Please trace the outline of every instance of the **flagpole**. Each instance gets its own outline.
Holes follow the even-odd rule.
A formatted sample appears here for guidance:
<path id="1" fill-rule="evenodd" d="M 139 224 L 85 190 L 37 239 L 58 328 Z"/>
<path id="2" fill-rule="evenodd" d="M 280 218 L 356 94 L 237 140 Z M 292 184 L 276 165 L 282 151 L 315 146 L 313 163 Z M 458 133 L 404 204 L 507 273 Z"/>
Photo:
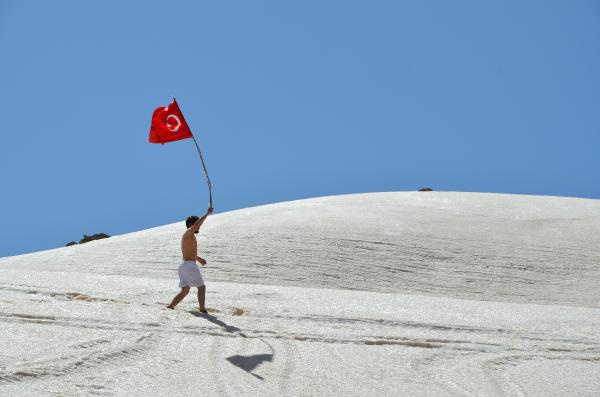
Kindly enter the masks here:
<path id="1" fill-rule="evenodd" d="M 210 203 L 209 208 L 213 208 L 212 191 L 212 187 L 210 179 L 207 170 L 204 159 L 199 146 L 195 138 L 192 133 L 192 138 L 194 142 L 200 158 L 205 174 L 206 177 L 209 190 L 210 199 Z"/>

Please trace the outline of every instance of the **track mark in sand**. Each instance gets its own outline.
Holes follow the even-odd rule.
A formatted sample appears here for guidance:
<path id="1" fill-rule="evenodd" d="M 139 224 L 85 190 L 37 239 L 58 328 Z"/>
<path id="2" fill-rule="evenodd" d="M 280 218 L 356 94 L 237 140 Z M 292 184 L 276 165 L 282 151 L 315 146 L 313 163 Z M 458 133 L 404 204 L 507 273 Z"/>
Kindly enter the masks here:
<path id="1" fill-rule="evenodd" d="M 91 369 L 114 363 L 135 359 L 141 355 L 150 347 L 153 337 L 150 333 L 133 341 L 122 343 L 122 338 L 117 342 L 121 345 L 102 340 L 92 341 L 73 347 L 77 348 L 73 353 L 54 358 L 42 360 L 34 360 L 13 366 L 8 366 L 0 369 L 0 383 L 12 383 L 44 377 L 60 377 L 82 369 Z M 85 354 L 81 354 L 81 348 L 85 348 Z"/>
<path id="2" fill-rule="evenodd" d="M 223 371 L 219 368 L 223 354 L 222 350 L 223 348 L 223 343 L 216 338 L 210 338 L 211 342 L 210 348 L 208 354 L 209 362 L 217 364 L 215 365 L 211 365 L 209 369 L 212 375 L 211 378 L 213 380 L 216 391 L 216 395 L 226 396 L 230 394 L 226 392 L 226 384 L 222 378 L 223 374 L 222 373 Z"/>
<path id="3" fill-rule="evenodd" d="M 148 328 L 139 323 L 116 322 L 112 322 L 88 318 L 72 317 L 66 317 L 39 315 L 18 313 L 10 313 L 0 312 L 0 321 L 7 322 L 15 322 L 41 324 L 88 329 L 126 331 L 146 331 Z"/>
<path id="4" fill-rule="evenodd" d="M 83 390 L 79 392 L 82 393 L 94 395 L 113 395 L 113 393 L 104 391 L 105 388 L 106 390 L 106 386 L 97 384 L 75 384 L 76 387 Z"/>
<path id="5" fill-rule="evenodd" d="M 89 302 L 100 302 L 123 303 L 127 304 L 129 302 L 105 298 L 94 297 L 83 293 L 77 292 L 63 292 L 45 291 L 38 289 L 33 289 L 33 287 L 25 286 L 21 287 L 9 286 L 1 286 L 0 290 L 3 290 L 24 293 L 30 295 L 38 295 L 50 297 L 63 300 L 75 300 Z"/>
<path id="6" fill-rule="evenodd" d="M 359 318 L 328 316 L 312 316 L 308 315 L 294 316 L 280 314 L 267 317 L 263 316 L 261 317 L 270 319 L 277 318 L 295 321 L 300 321 L 330 323 L 334 326 L 344 324 L 378 326 L 399 329 L 405 328 L 410 329 L 421 329 L 425 331 L 453 332 L 480 335 L 488 335 L 493 337 L 502 339 L 507 338 L 516 338 L 527 341 L 559 343 L 561 344 L 566 343 L 576 345 L 581 345 L 598 344 L 597 340 L 585 339 L 577 339 L 561 338 L 552 333 L 540 331 L 523 331 L 506 328 L 488 327 L 481 327 L 456 324 L 443 324 L 409 321 L 400 321 L 366 318 Z M 501 343 L 480 343 L 498 347 L 503 346 Z M 433 338 L 427 342 L 436 342 Z"/>
<path id="7" fill-rule="evenodd" d="M 458 383 L 450 376 L 444 368 L 444 372 L 438 372 L 438 376 L 442 379 L 436 382 L 443 387 L 443 388 L 449 392 L 454 392 L 461 396 L 473 397 L 477 397 L 479 395 L 472 392 L 468 389 L 462 385 Z"/>
<path id="8" fill-rule="evenodd" d="M 480 365 L 486 378 L 490 383 L 495 390 L 498 395 L 516 395 L 523 396 L 523 393 L 515 394 L 515 392 L 508 394 L 506 390 L 507 388 L 511 389 L 510 384 L 510 380 L 507 380 L 500 372 L 500 377 L 496 374 L 502 369 L 500 369 L 493 365 L 491 360 L 487 360 L 489 361 L 485 361 Z M 516 385 L 516 389 L 520 390 L 520 386 Z M 509 382 L 508 384 L 505 382 Z"/>
<path id="9" fill-rule="evenodd" d="M 55 321 L 57 317 L 53 316 L 39 315 L 20 313 L 0 313 L 1 316 L 4 316 L 10 318 L 21 319 L 28 322 L 42 322 Z"/>
<path id="10" fill-rule="evenodd" d="M 402 340 L 403 341 L 383 340 L 369 340 L 364 343 L 366 345 L 402 345 L 411 347 L 434 348 L 439 348 L 443 346 L 440 344 L 434 344 L 426 342 Z"/>
<path id="11" fill-rule="evenodd" d="M 341 338 L 319 334 L 302 334 L 282 332 L 276 332 L 272 330 L 251 330 L 247 332 L 216 317 L 193 311 L 189 312 L 196 317 L 204 319 L 214 325 L 188 325 L 180 327 L 165 328 L 164 324 L 156 323 L 124 323 L 75 318 L 59 318 L 52 316 L 37 316 L 33 315 L 0 313 L 0 321 L 4 317 L 26 322 L 45 323 L 62 326 L 97 329 L 105 329 L 121 331 L 131 331 L 161 333 L 168 334 L 175 333 L 197 335 L 205 335 L 236 338 L 284 340 L 291 340 L 303 342 L 314 342 L 336 344 L 348 344 L 376 346 L 381 345 L 392 345 L 421 348 L 443 348 L 452 350 L 486 352 L 490 349 L 490 344 L 438 338 L 434 339 L 394 337 L 379 337 L 374 335 L 352 338 Z"/>
<path id="12" fill-rule="evenodd" d="M 241 329 L 217 317 L 190 311 L 194 316 L 207 321 L 183 326 L 167 327 L 168 323 L 152 322 L 131 323 L 74 317 L 65 317 L 19 313 L 0 313 L 0 321 L 33 323 L 77 328 L 122 331 L 149 332 L 163 334 L 181 334 L 235 338 L 282 340 L 337 344 L 348 344 L 374 346 L 392 346 L 446 350 L 457 352 L 500 353 L 509 349 L 514 352 L 524 350 L 520 348 L 515 349 L 513 337 L 516 337 L 526 343 L 530 340 L 535 340 L 535 345 L 527 349 L 539 358 L 552 359 L 558 354 L 563 356 L 566 351 L 570 352 L 569 359 L 592 362 L 600 362 L 600 344 L 596 341 L 575 341 L 567 339 L 557 339 L 556 335 L 534 338 L 514 332 L 507 341 L 505 337 L 506 332 L 495 335 L 501 339 L 493 342 L 487 341 L 468 340 L 463 338 L 436 338 L 401 336 L 358 335 L 353 338 L 342 338 L 326 334 L 308 334 L 279 329 Z M 500 365 L 505 363 L 507 356 L 499 356 L 493 364 Z M 465 327 L 436 327 L 435 330 L 460 330 Z M 430 330 L 431 324 L 423 324 L 424 329 Z M 409 328 L 413 328 L 418 325 L 410 323 Z M 347 320 L 360 321 L 360 319 L 348 319 Z M 469 333 L 474 330 L 469 327 Z"/>
<path id="13" fill-rule="evenodd" d="M 432 343 L 422 339 L 416 338 L 407 338 L 401 337 L 395 338 L 391 337 L 379 338 L 377 339 L 368 337 L 364 338 L 359 337 L 352 339 L 348 339 L 322 336 L 318 335 L 291 335 L 288 337 L 280 335 L 278 336 L 271 336 L 271 338 L 278 339 L 291 339 L 302 342 L 312 342 L 336 344 L 347 344 L 373 346 L 397 346 L 432 349 L 442 349 L 466 352 L 488 352 L 485 346 L 481 346 L 476 343 L 466 343 L 451 341 L 453 340 L 444 341 L 440 339 L 437 343 Z"/>
<path id="14" fill-rule="evenodd" d="M 110 340 L 106 339 L 95 339 L 86 342 L 82 342 L 71 346 L 72 348 L 81 349 L 86 349 L 95 347 L 103 344 L 110 343 Z"/>
<path id="15" fill-rule="evenodd" d="M 154 327 L 158 327 L 162 325 L 161 323 L 155 322 L 143 322 L 139 324 L 143 326 Z"/>
<path id="16" fill-rule="evenodd" d="M 287 343 L 283 343 L 283 352 L 280 348 L 278 356 L 280 361 L 282 360 L 284 361 L 283 368 L 283 372 L 280 377 L 280 381 L 279 386 L 280 395 L 294 395 L 290 389 L 290 382 L 293 373 L 295 369 L 295 360 L 292 358 L 297 357 L 295 349 L 292 345 L 293 344 L 285 342 Z"/>
<path id="17" fill-rule="evenodd" d="M 470 363 L 477 359 L 480 355 L 476 352 L 449 352 L 442 349 L 438 350 L 434 350 L 431 354 L 419 356 L 410 361 L 410 373 L 414 374 L 416 381 L 429 384 L 439 389 L 438 394 L 446 396 L 456 396 L 475 397 L 481 395 L 481 391 L 477 392 L 469 389 L 469 385 L 462 382 L 456 378 L 456 372 L 465 372 L 471 368 L 457 368 L 457 366 L 465 362 Z M 496 392 L 490 395 L 504 395 L 499 388 L 495 387 Z M 458 364 L 453 364 L 455 359 L 457 359 Z"/>
<path id="18" fill-rule="evenodd" d="M 271 348 L 275 351 L 275 347 L 277 347 L 277 358 L 278 362 L 277 367 L 282 371 L 278 377 L 279 385 L 278 384 L 279 395 L 285 396 L 294 394 L 290 388 L 290 380 L 295 366 L 295 362 L 294 358 L 298 356 L 296 353 L 296 344 L 291 340 L 273 340 L 272 343 L 276 346 Z M 266 334 L 280 334 L 285 333 L 285 329 L 281 328 L 280 324 L 275 324 L 274 330 L 266 332 Z"/>

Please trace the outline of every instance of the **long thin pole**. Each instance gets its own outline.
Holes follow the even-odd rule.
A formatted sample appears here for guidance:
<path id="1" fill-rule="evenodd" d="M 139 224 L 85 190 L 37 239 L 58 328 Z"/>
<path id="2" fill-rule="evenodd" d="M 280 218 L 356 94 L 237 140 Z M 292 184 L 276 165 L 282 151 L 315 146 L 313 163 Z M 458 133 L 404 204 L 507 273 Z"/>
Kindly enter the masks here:
<path id="1" fill-rule="evenodd" d="M 192 134 L 192 138 L 194 142 L 198 152 L 206 177 L 209 190 L 210 200 L 210 207 L 211 209 L 213 205 L 212 194 L 212 187 L 211 183 L 205 163 L 204 159 L 199 146 L 194 136 Z"/>

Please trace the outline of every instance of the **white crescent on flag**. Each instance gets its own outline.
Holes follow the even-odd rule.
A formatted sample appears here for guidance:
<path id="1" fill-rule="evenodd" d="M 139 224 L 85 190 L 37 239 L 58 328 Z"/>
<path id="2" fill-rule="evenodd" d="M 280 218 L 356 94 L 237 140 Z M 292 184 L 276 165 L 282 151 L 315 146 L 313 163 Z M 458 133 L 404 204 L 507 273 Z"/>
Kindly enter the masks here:
<path id="1" fill-rule="evenodd" d="M 181 125 L 181 121 L 180 120 L 177 116 L 173 114 L 169 114 L 166 119 L 167 121 L 167 127 L 171 132 L 175 133 L 179 131 Z M 169 119 L 169 118 L 173 118 L 176 120 L 177 124 L 174 126 L 168 123 Z"/>

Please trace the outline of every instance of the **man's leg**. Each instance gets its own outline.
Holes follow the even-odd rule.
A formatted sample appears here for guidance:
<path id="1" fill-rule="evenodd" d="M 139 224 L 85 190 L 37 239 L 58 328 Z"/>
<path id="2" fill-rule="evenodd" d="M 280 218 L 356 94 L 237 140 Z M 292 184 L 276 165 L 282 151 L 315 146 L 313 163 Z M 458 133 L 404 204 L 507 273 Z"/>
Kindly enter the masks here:
<path id="1" fill-rule="evenodd" d="M 186 286 L 187 287 L 183 287 L 180 293 L 173 298 L 173 300 L 170 305 L 166 306 L 169 307 L 167 308 L 174 309 L 177 304 L 181 302 L 181 301 L 188 293 L 190 289 L 190 287 Z"/>
<path id="2" fill-rule="evenodd" d="M 205 298 L 206 286 L 202 285 L 204 286 L 198 287 L 198 294 L 199 310 L 206 313 L 205 302 Z"/>

